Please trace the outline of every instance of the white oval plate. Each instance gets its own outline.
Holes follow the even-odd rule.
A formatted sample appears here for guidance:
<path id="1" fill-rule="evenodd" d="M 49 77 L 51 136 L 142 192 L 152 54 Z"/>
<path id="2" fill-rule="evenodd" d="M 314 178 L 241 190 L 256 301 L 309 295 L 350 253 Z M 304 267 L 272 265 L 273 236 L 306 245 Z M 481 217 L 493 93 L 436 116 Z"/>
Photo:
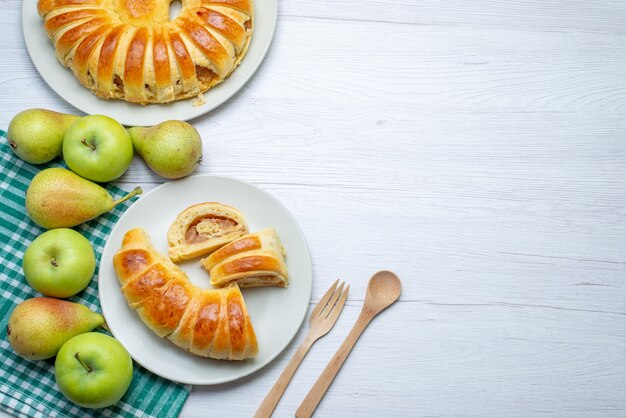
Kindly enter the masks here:
<path id="1" fill-rule="evenodd" d="M 248 52 L 237 69 L 224 81 L 204 94 L 206 104 L 196 107 L 192 105 L 193 98 L 168 104 L 152 104 L 144 106 L 119 100 L 105 100 L 100 98 L 79 83 L 70 70 L 62 66 L 56 58 L 54 47 L 45 33 L 42 20 L 37 11 L 37 0 L 23 0 L 22 13 L 22 25 L 26 45 L 31 58 L 37 70 L 48 85 L 60 96 L 70 104 L 87 114 L 102 114 L 112 117 L 125 126 L 151 126 L 170 119 L 187 120 L 197 117 L 210 111 L 223 103 L 236 93 L 252 76 L 264 58 L 272 40 L 277 20 L 278 0 L 262 0 L 254 3 L 254 30 Z"/>
<path id="2" fill-rule="evenodd" d="M 166 183 L 143 195 L 126 210 L 113 229 L 105 246 L 99 266 L 99 294 L 102 310 L 112 334 L 126 347 L 132 357 L 145 368 L 162 377 L 179 382 L 197 385 L 208 385 L 232 381 L 255 372 L 270 362 L 288 345 L 299 329 L 307 311 L 311 295 L 312 273 L 310 254 L 304 237 L 294 218 L 280 202 L 266 192 L 249 184 L 230 178 L 211 176 L 193 176 L 185 179 Z M 166 233 L 175 216 L 190 205 L 207 201 L 215 201 L 236 207 L 246 216 L 251 232 L 272 226 L 276 228 L 286 250 L 290 284 L 286 289 L 273 287 L 241 289 L 259 342 L 259 353 L 256 358 L 243 361 L 214 360 L 195 356 L 176 346 L 168 340 L 160 338 L 143 323 L 135 311 L 129 308 L 121 292 L 112 261 L 114 255 L 121 245 L 123 235 L 131 228 L 142 227 L 148 232 L 156 249 L 163 253 L 167 253 Z M 210 287 L 209 276 L 196 259 L 180 264 L 193 283 L 203 287 Z"/>

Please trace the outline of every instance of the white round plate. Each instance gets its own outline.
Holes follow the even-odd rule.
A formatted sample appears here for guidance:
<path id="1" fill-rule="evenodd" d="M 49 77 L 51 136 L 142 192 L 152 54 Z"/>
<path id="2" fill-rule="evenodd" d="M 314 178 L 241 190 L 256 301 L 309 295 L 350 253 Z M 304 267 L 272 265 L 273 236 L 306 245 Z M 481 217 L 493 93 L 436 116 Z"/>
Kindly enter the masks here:
<path id="1" fill-rule="evenodd" d="M 99 294 L 102 310 L 112 334 L 126 347 L 133 359 L 150 371 L 169 380 L 196 385 L 208 385 L 232 381 L 255 372 L 270 362 L 288 345 L 299 329 L 307 311 L 311 295 L 312 273 L 310 254 L 304 237 L 294 218 L 280 202 L 266 192 L 251 185 L 234 179 L 214 176 L 193 176 L 185 179 L 166 183 L 141 196 L 124 213 L 113 229 L 104 249 L 99 268 Z M 215 201 L 236 207 L 246 216 L 251 231 L 257 231 L 264 228 L 275 227 L 286 250 L 290 283 L 287 288 L 267 287 L 242 290 L 259 345 L 259 353 L 256 358 L 243 361 L 216 360 L 195 356 L 176 346 L 167 339 L 160 338 L 143 323 L 136 312 L 128 306 L 121 292 L 112 261 L 114 255 L 120 248 L 123 236 L 129 230 L 135 227 L 142 227 L 148 232 L 156 249 L 167 254 L 166 232 L 178 213 L 191 205 L 207 201 Z M 210 287 L 208 274 L 196 259 L 180 264 L 193 283 L 203 287 Z"/>
<path id="2" fill-rule="evenodd" d="M 112 117 L 124 125 L 133 126 L 151 126 L 170 119 L 187 120 L 197 117 L 217 107 L 234 95 L 251 77 L 262 61 L 272 41 L 277 19 L 278 0 L 263 0 L 254 3 L 254 29 L 248 52 L 237 69 L 223 82 L 204 94 L 206 104 L 196 107 L 192 105 L 193 98 L 168 104 L 152 104 L 144 106 L 119 100 L 105 100 L 98 97 L 79 83 L 70 70 L 62 66 L 56 58 L 54 47 L 48 38 L 43 28 L 43 22 L 37 11 L 37 0 L 22 0 L 22 25 L 26 45 L 33 63 L 44 80 L 55 92 L 70 104 L 87 114 L 102 114 Z"/>

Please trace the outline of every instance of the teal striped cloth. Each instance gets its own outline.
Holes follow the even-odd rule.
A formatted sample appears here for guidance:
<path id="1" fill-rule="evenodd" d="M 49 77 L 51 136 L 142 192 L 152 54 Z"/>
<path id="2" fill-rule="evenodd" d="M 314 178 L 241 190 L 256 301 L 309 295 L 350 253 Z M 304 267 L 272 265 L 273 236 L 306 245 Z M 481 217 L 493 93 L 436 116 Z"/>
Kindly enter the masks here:
<path id="1" fill-rule="evenodd" d="M 2 363 L 0 370 L 0 408 L 19 417 L 177 417 L 190 391 L 191 386 L 178 384 L 161 378 L 147 371 L 135 363 L 131 386 L 123 398 L 112 407 L 95 410 L 78 407 L 65 398 L 59 391 L 54 378 L 54 358 L 42 361 L 30 361 L 17 356 L 9 345 L 6 332 L 8 320 L 14 308 L 23 300 L 39 295 L 26 283 L 22 270 L 22 257 L 29 243 L 44 231 L 30 220 L 26 214 L 24 206 L 25 192 L 33 176 L 43 168 L 65 166 L 57 160 L 42 166 L 34 166 L 24 162 L 13 154 L 6 139 L 6 133 L 0 130 L 0 206 L 2 213 L 0 220 L 0 352 Z M 81 233 L 93 244 L 98 263 L 108 236 L 111 230 L 121 215 L 133 203 L 128 201 L 119 205 L 110 212 L 76 228 Z M 68 300 L 83 304 L 95 311 L 101 312 L 98 297 L 97 270 L 88 288 Z M 106 189 L 116 199 L 124 195 L 125 191 L 110 184 Z"/>

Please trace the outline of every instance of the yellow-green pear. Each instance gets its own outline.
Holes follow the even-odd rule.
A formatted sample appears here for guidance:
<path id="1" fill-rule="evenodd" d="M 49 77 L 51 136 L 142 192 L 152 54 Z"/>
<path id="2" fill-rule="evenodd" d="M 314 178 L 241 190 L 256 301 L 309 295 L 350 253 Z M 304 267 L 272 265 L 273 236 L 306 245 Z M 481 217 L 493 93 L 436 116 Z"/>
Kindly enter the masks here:
<path id="1" fill-rule="evenodd" d="M 25 204 L 27 213 L 34 222 L 40 226 L 47 229 L 60 228 L 64 227 L 69 228 L 90 220 L 110 210 L 118 204 L 123 202 L 134 196 L 142 193 L 142 189 L 138 187 L 120 199 L 114 200 L 103 187 L 85 179 L 70 171 L 62 168 L 50 168 L 41 171 L 33 178 L 26 192 Z"/>
<path id="2" fill-rule="evenodd" d="M 16 307 L 10 316 L 7 327 L 7 334 L 10 345 L 17 354 L 29 360 L 38 360 L 50 358 L 56 355 L 62 345 L 73 337 L 91 331 L 97 327 L 104 324 L 104 318 L 81 304 L 57 299 L 40 297 L 25 300 Z"/>
<path id="3" fill-rule="evenodd" d="M 202 157 L 202 140 L 196 129 L 188 123 L 182 121 L 170 120 L 151 127 L 134 127 L 127 129 L 130 134 L 134 149 L 144 160 L 151 169 L 161 176 L 170 179 L 175 179 L 187 176 L 195 170 Z"/>
<path id="4" fill-rule="evenodd" d="M 9 144 L 16 155 L 24 161 L 34 164 L 40 164 L 48 162 L 61 154 L 64 136 L 71 124 L 80 118 L 77 115 L 65 114 L 43 109 L 28 109 L 15 115 L 9 125 L 7 134 Z"/>

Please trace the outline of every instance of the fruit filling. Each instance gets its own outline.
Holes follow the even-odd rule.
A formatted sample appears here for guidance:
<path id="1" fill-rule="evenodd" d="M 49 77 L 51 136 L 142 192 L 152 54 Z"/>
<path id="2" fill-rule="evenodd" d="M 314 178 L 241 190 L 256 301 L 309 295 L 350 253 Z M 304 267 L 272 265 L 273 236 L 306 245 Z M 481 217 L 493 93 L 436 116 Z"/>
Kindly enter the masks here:
<path id="1" fill-rule="evenodd" d="M 218 237 L 238 226 L 236 221 L 226 217 L 215 215 L 205 215 L 194 220 L 189 226 L 185 235 L 185 243 L 192 244 L 202 242 L 207 240 L 210 238 Z"/>
<path id="2" fill-rule="evenodd" d="M 217 79 L 217 74 L 209 68 L 197 65 L 195 66 L 196 74 L 196 75 L 199 81 L 206 84 L 211 83 L 216 77 Z"/>

